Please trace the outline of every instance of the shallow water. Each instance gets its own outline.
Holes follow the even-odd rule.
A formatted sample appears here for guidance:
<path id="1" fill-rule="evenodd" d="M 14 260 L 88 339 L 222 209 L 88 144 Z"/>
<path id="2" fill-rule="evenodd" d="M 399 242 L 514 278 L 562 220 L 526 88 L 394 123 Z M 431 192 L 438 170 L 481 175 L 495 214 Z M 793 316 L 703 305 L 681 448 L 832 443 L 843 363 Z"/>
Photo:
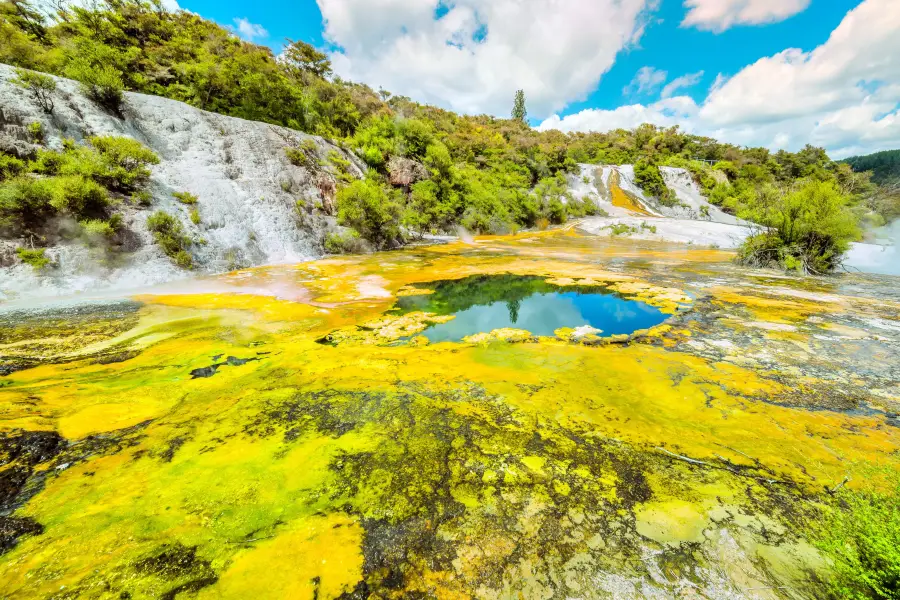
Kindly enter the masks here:
<path id="1" fill-rule="evenodd" d="M 400 298 L 398 305 L 400 312 L 419 310 L 444 315 L 454 315 L 453 320 L 428 327 L 421 334 L 432 342 L 459 341 L 468 336 L 505 328 L 522 329 L 538 336 L 551 336 L 560 328 L 592 328 L 594 334 L 614 335 L 627 334 L 659 325 L 669 317 L 659 309 L 639 300 L 625 298 L 599 286 L 588 286 L 571 289 L 548 284 L 543 278 L 508 275 L 474 276 L 458 281 L 424 284 L 424 289 L 432 288 L 433 294 Z"/>

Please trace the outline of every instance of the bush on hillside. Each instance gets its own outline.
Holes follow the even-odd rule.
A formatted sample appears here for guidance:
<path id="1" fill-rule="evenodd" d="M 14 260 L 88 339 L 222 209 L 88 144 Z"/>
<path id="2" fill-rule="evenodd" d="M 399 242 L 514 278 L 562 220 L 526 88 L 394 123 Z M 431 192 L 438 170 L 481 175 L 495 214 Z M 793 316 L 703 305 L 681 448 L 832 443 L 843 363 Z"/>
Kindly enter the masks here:
<path id="1" fill-rule="evenodd" d="M 16 74 L 15 84 L 27 90 L 32 97 L 42 110 L 48 114 L 53 112 L 54 107 L 53 94 L 56 89 L 56 82 L 52 77 L 38 72 L 25 69 L 18 68 L 15 70 Z"/>
<path id="2" fill-rule="evenodd" d="M 124 85 L 121 72 L 110 64 L 103 64 L 93 63 L 80 58 L 71 62 L 65 69 L 66 76 L 80 82 L 85 94 L 99 105 L 115 112 L 120 111 L 124 96 Z"/>
<path id="3" fill-rule="evenodd" d="M 95 176 L 112 189 L 125 192 L 134 190 L 146 184 L 151 174 L 149 166 L 159 164 L 159 157 L 153 152 L 134 139 L 123 137 L 105 136 L 101 137 L 93 137 L 88 140 L 91 146 L 100 154 L 102 171 Z"/>
<path id="4" fill-rule="evenodd" d="M 658 166 L 646 161 L 642 160 L 635 163 L 634 168 L 635 178 L 635 182 L 644 192 L 647 196 L 651 196 L 656 198 L 661 205 L 670 207 L 676 205 L 677 201 L 673 193 L 666 185 Z"/>
<path id="5" fill-rule="evenodd" d="M 53 207 L 59 211 L 68 213 L 79 219 L 87 219 L 105 216 L 106 211 L 110 205 L 110 201 L 106 189 L 91 179 L 78 175 L 57 177 L 47 180 L 53 187 Z"/>
<path id="6" fill-rule="evenodd" d="M 45 249 L 41 248 L 35 249 L 28 249 L 20 247 L 16 249 L 16 254 L 22 262 L 31 266 L 36 270 L 41 270 L 47 266 L 50 262 L 50 259 L 45 256 Z"/>
<path id="7" fill-rule="evenodd" d="M 750 266 L 776 267 L 807 273 L 819 274 L 832 272 L 839 267 L 850 242 L 859 237 L 858 218 L 849 208 L 849 199 L 840 193 L 834 183 L 811 180 L 790 189 L 779 189 L 772 186 L 765 187 L 738 215 L 757 224 L 759 228 L 739 249 L 738 262 Z"/>
<path id="8" fill-rule="evenodd" d="M 342 233 L 334 232 L 327 234 L 324 240 L 324 247 L 326 252 L 330 254 L 341 254 L 360 253 L 365 251 L 366 247 L 358 232 L 351 229 Z"/>
<path id="9" fill-rule="evenodd" d="M 6 154 L 0 153 L 0 181 L 2 181 L 22 174 L 26 168 L 26 163 L 18 158 Z"/>
<path id="10" fill-rule="evenodd" d="M 152 233 L 156 242 L 160 245 L 165 254 L 171 258 L 179 267 L 190 269 L 193 265 L 193 260 L 188 250 L 191 244 L 190 239 L 185 235 L 183 227 L 177 218 L 161 210 L 151 215 L 147 220 L 147 227 Z"/>
<path id="11" fill-rule="evenodd" d="M 175 192 L 171 195 L 182 204 L 189 205 L 195 205 L 198 201 L 198 197 L 188 192 L 185 191 L 181 192 Z"/>
<path id="12" fill-rule="evenodd" d="M 337 191 L 337 217 L 340 224 L 354 229 L 378 248 L 385 248 L 399 243 L 401 239 L 400 226 L 400 217 L 401 207 L 394 197 L 394 193 L 374 179 L 354 181 Z"/>
<path id="13" fill-rule="evenodd" d="M 55 190 L 53 185 L 50 181 L 25 177 L 19 177 L 0 184 L 0 230 L 10 235 L 20 235 L 39 231 L 43 226 L 48 218 L 56 212 L 53 203 L 55 196 Z"/>

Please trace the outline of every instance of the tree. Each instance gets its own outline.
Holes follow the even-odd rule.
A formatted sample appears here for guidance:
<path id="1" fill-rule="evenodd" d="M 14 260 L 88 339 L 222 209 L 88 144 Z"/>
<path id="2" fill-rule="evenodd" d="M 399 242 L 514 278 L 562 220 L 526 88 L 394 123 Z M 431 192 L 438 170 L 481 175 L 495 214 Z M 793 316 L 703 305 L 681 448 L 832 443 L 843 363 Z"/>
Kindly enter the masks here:
<path id="1" fill-rule="evenodd" d="M 524 123 L 526 119 L 527 115 L 525 96 L 523 90 L 518 90 L 515 95 L 514 104 L 512 112 L 512 118 Z"/>
<path id="2" fill-rule="evenodd" d="M 302 41 L 297 41 L 287 40 L 290 44 L 284 49 L 283 62 L 300 73 L 307 73 L 322 78 L 329 76 L 332 72 L 331 64 L 327 57 L 327 55 L 318 51 L 311 45 Z"/>
<path id="3" fill-rule="evenodd" d="M 28 90 L 33 98 L 46 113 L 52 113 L 54 108 L 54 103 L 52 95 L 56 88 L 56 82 L 52 77 L 30 70 L 17 68 L 14 83 L 18 86 Z"/>

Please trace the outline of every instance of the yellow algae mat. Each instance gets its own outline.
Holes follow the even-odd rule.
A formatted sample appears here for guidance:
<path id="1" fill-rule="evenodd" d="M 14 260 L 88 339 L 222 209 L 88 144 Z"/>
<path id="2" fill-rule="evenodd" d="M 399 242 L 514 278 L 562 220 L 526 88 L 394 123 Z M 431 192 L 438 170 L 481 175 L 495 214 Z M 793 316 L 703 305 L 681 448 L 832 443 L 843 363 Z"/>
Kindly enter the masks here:
<path id="1" fill-rule="evenodd" d="M 242 271 L 201 281 L 186 289 L 80 307 L 63 318 L 40 312 L 4 323 L 0 347 L 0 483 L 0 598 L 815 598 L 829 564 L 806 533 L 832 491 L 878 480 L 871 467 L 898 467 L 896 353 L 899 304 L 879 297 L 878 282 L 858 282 L 845 293 L 840 282 L 772 277 L 731 268 L 728 254 L 552 232 Z M 562 289 L 600 288 L 659 309 L 669 319 L 657 327 L 617 336 L 565 327 L 549 337 L 515 329 L 485 332 L 458 342 L 430 343 L 421 333 L 454 317 L 432 300 L 437 283 L 495 274 L 538 278 Z M 399 298 L 422 297 L 423 311 L 390 311 Z"/>

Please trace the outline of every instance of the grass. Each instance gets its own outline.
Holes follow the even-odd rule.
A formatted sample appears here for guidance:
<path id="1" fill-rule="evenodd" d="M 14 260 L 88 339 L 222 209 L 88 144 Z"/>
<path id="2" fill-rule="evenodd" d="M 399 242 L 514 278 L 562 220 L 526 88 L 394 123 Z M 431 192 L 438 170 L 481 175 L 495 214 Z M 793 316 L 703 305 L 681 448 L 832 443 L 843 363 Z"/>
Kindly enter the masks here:
<path id="1" fill-rule="evenodd" d="M 173 192 L 173 197 L 181 203 L 187 205 L 195 205 L 198 201 L 198 197 L 186 191 L 182 191 L 180 192 Z"/>

